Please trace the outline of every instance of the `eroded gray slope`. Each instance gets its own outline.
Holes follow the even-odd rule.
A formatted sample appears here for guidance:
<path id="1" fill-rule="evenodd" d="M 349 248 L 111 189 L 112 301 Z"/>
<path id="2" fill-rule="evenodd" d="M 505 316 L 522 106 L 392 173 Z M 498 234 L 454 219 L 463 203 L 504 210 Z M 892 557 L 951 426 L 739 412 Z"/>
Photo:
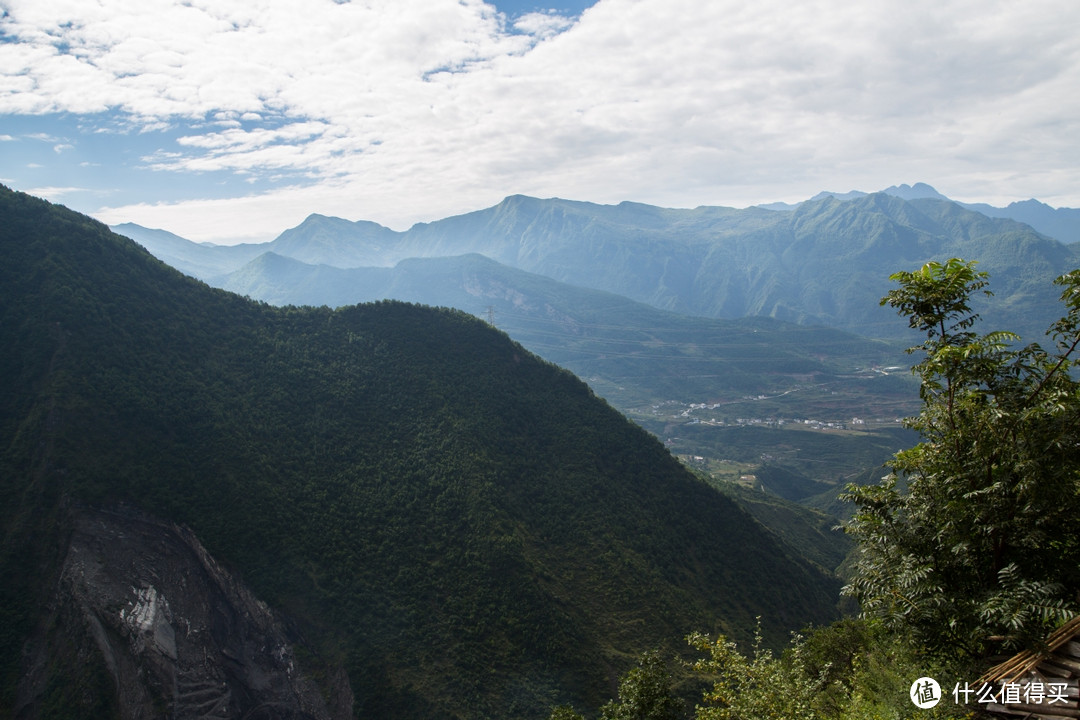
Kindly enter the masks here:
<path id="1" fill-rule="evenodd" d="M 64 659 L 97 668 L 100 681 L 108 677 L 116 690 L 116 710 L 121 718 L 171 717 L 180 720 L 199 718 L 327 719 L 352 717 L 352 692 L 344 672 L 332 669 L 332 697 L 328 704 L 304 671 L 286 625 L 237 579 L 214 561 L 191 531 L 121 507 L 110 511 L 80 508 L 71 511 L 72 527 L 58 584 L 50 602 L 52 608 L 42 628 L 29 643 L 25 671 L 21 680 L 16 715 L 23 718 L 46 717 L 59 675 L 67 675 Z"/>

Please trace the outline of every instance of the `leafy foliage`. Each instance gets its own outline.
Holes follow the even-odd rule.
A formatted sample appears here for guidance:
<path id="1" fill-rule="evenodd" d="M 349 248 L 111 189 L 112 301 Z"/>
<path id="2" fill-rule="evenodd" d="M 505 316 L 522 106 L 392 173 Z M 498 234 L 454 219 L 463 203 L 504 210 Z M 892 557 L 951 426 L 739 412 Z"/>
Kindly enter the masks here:
<path id="1" fill-rule="evenodd" d="M 548 720 L 584 720 L 584 716 L 574 710 L 572 706 L 568 705 L 561 705 L 553 708 Z"/>
<path id="2" fill-rule="evenodd" d="M 751 656 L 745 656 L 738 651 L 736 644 L 722 636 L 713 641 L 703 634 L 692 634 L 687 641 L 698 650 L 707 653 L 708 657 L 695 663 L 692 669 L 715 678 L 713 688 L 703 696 L 707 706 L 698 708 L 697 720 L 764 720 L 783 717 L 792 720 L 815 720 L 818 716 L 814 709 L 814 699 L 820 690 L 821 680 L 808 676 L 803 658 L 801 642 L 796 642 L 785 658 L 776 658 L 770 650 L 763 647 L 760 635 L 755 637 Z"/>
<path id="3" fill-rule="evenodd" d="M 768 720 L 794 718 L 801 720 L 897 720 L 901 718 L 936 719 L 967 717 L 967 710 L 947 701 L 930 710 L 917 709 L 907 697 L 912 680 L 928 674 L 941 681 L 942 687 L 950 686 L 964 674 L 932 663 L 901 638 L 881 632 L 881 628 L 856 619 L 847 619 L 794 636 L 782 655 L 776 656 L 756 640 L 749 655 L 742 654 L 734 643 L 721 636 L 714 640 L 700 633 L 689 636 L 689 643 L 707 655 L 691 667 L 713 684 L 696 710 L 695 720 Z"/>
<path id="4" fill-rule="evenodd" d="M 894 307 L 927 339 L 910 351 L 924 354 L 913 370 L 921 380 L 922 412 L 908 423 L 923 436 L 922 443 L 897 454 L 890 464 L 892 473 L 879 484 L 851 488 L 848 496 L 859 508 L 848 529 L 860 544 L 855 578 L 845 591 L 860 600 L 863 611 L 941 654 L 981 655 L 998 646 L 1008 648 L 1030 643 L 1076 610 L 1080 581 L 1080 387 L 1071 372 L 1080 335 L 1080 270 L 1058 278 L 1067 313 L 1050 328 L 1051 349 L 1036 343 L 1016 348 L 1017 335 L 1006 332 L 975 333 L 978 316 L 971 308 L 971 295 L 984 290 L 988 275 L 974 270 L 974 263 L 955 259 L 891 276 L 900 286 L 881 301 Z"/>
<path id="5" fill-rule="evenodd" d="M 654 649 L 645 652 L 639 657 L 637 666 L 628 671 L 619 681 L 618 697 L 604 704 L 600 711 L 599 720 L 679 720 L 685 716 L 685 703 L 675 695 L 672 678 L 659 650 Z M 568 705 L 561 705 L 552 709 L 549 720 L 584 720 L 583 716 Z"/>
<path id="6" fill-rule="evenodd" d="M 660 652 L 655 649 L 644 653 L 640 658 L 637 667 L 632 669 L 621 679 L 617 698 L 604 705 L 601 711 L 600 720 L 679 720 L 683 715 L 683 703 L 674 695 L 670 676 Z"/>

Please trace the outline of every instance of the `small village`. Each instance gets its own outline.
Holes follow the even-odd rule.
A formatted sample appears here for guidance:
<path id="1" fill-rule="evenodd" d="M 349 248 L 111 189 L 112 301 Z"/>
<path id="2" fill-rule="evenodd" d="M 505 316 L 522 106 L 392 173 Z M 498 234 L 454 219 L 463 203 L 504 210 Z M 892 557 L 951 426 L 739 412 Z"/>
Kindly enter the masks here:
<path id="1" fill-rule="evenodd" d="M 673 400 L 655 404 L 636 412 L 653 418 L 680 421 L 693 425 L 697 424 L 720 427 L 751 426 L 803 430 L 834 431 L 875 429 L 887 426 L 902 425 L 903 417 L 880 417 L 868 418 L 853 416 L 842 418 L 782 417 L 770 416 L 764 417 L 719 415 L 716 410 L 730 407 L 733 403 L 683 403 Z"/>

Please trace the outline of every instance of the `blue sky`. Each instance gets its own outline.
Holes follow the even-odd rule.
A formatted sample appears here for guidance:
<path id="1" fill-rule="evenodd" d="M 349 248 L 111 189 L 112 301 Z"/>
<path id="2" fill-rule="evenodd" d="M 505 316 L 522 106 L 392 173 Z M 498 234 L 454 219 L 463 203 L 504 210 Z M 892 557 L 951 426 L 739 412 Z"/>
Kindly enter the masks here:
<path id="1" fill-rule="evenodd" d="M 1070 0 L 877 0 L 871 4 L 844 1 L 620 0 L 544 4 L 466 0 L 96 0 L 0 0 L 0 183 L 52 199 L 111 223 L 130 221 L 171 230 L 194 240 L 268 240 L 313 212 L 380 222 L 395 228 L 488 206 L 513 193 L 610 203 L 628 200 L 678 207 L 802 200 L 821 190 L 874 190 L 901 183 L 928 182 L 952 198 L 998 204 L 1035 197 L 1057 206 L 1080 207 L 1080 3 Z"/>
<path id="2" fill-rule="evenodd" d="M 501 0 L 492 4 L 500 11 L 511 17 L 519 17 L 528 13 L 539 12 L 553 13 L 568 16 L 579 16 L 586 8 L 590 7 L 595 3 L 586 1 L 574 2 L 538 3 L 523 1 L 517 1 Z"/>

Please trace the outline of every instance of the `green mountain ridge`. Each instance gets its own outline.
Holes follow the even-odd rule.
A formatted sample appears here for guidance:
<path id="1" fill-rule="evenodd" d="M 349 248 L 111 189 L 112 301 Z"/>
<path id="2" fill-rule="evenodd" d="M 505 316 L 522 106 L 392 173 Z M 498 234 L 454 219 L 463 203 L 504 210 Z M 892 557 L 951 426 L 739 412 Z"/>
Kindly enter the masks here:
<path id="1" fill-rule="evenodd" d="M 278 305 L 326 302 L 333 305 L 387 298 L 452 307 L 489 319 L 526 348 L 584 378 L 594 390 L 635 421 L 672 443 L 671 450 L 690 457 L 754 459 L 791 444 L 790 437 L 710 424 L 685 426 L 699 419 L 719 418 L 730 427 L 738 418 L 810 418 L 822 422 L 848 421 L 855 417 L 893 420 L 916 412 L 918 391 L 910 374 L 880 368 L 906 366 L 908 359 L 898 344 L 870 340 L 834 329 L 794 325 L 764 317 L 729 320 L 690 317 L 656 309 L 609 293 L 576 287 L 502 265 L 481 255 L 403 260 L 393 268 L 338 268 L 309 265 L 268 252 L 218 282 L 224 288 Z M 848 473 L 851 462 L 829 448 L 839 440 L 805 434 L 799 433 L 797 450 L 785 450 L 779 457 L 817 494 L 836 481 L 837 472 Z M 898 448 L 888 438 L 861 432 L 858 442 L 876 448 L 887 442 L 890 452 L 867 454 L 848 446 L 859 460 L 879 464 Z M 769 491 L 792 500 L 800 499 L 771 481 Z"/>
<path id="2" fill-rule="evenodd" d="M 610 681 L 641 651 L 697 629 L 748 638 L 758 614 L 769 642 L 783 643 L 789 630 L 834 616 L 837 581 L 793 552 L 726 498 L 686 472 L 653 437 L 624 419 L 569 373 L 540 360 L 496 330 L 464 313 L 396 303 L 326 308 L 276 308 L 212 289 L 173 270 L 88 217 L 0 188 L 0 391 L 3 395 L 0 447 L 2 613 L 2 705 L 11 708 L 24 674 L 22 646 L 50 600 L 72 503 L 106 506 L 122 502 L 191 529 L 210 553 L 239 574 L 261 599 L 290 617 L 318 654 L 312 663 L 345 668 L 362 717 L 542 717 L 559 701 L 595 707 L 610 695 Z"/>
<path id="3" fill-rule="evenodd" d="M 855 336 L 838 330 L 791 325 L 766 318 L 727 320 L 689 317 L 665 311 L 609 293 L 581 288 L 506 266 L 480 255 L 405 259 L 392 268 L 340 268 L 308 264 L 267 252 L 237 271 L 213 282 L 222 288 L 276 305 L 342 305 L 386 298 L 454 308 L 489 319 L 530 350 L 605 389 L 603 395 L 621 407 L 672 399 L 684 402 L 715 401 L 752 393 L 781 392 L 806 384 L 809 376 L 819 385 L 871 366 L 897 364 L 905 360 L 898 346 Z"/>

